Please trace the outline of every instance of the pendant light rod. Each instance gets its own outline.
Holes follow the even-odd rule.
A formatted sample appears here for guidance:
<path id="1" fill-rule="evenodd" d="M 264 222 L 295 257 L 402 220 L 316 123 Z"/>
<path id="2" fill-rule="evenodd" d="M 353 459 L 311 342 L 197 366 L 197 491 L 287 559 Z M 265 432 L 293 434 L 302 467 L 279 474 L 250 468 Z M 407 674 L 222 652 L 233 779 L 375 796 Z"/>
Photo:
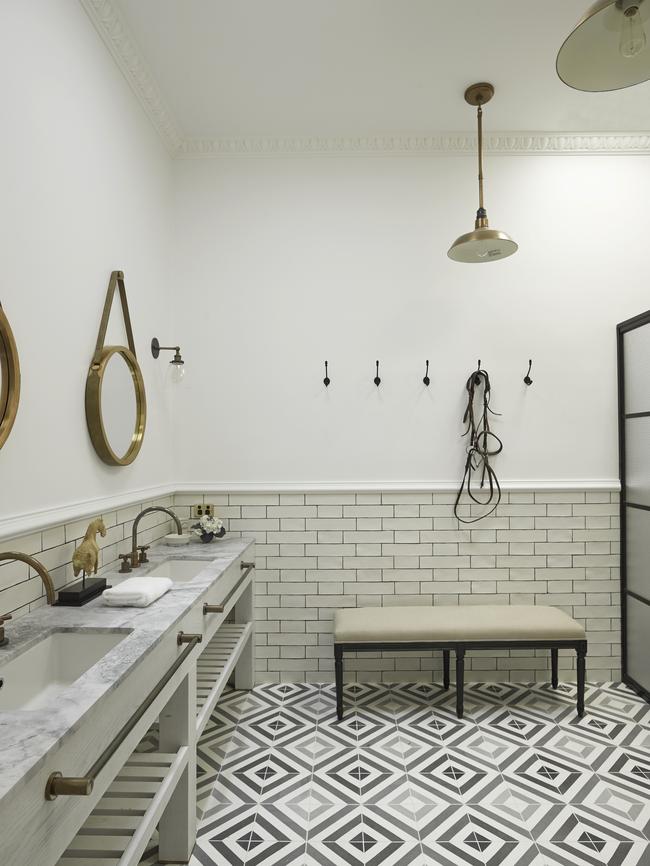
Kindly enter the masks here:
<path id="1" fill-rule="evenodd" d="M 493 85 L 487 82 L 483 82 L 474 84 L 467 88 L 464 95 L 465 101 L 469 104 L 477 108 L 478 146 L 478 170 L 479 192 L 479 209 L 476 216 L 477 222 L 476 229 L 486 224 L 481 222 L 478 222 L 487 218 L 484 203 L 483 147 L 483 105 L 490 101 L 494 94 L 494 89 Z"/>
<path id="2" fill-rule="evenodd" d="M 482 108 L 479 103 L 477 110 L 478 134 L 478 169 L 479 191 L 479 210 L 484 212 L 484 199 L 483 176 L 483 155 L 482 157 L 483 143 L 482 116 Z"/>

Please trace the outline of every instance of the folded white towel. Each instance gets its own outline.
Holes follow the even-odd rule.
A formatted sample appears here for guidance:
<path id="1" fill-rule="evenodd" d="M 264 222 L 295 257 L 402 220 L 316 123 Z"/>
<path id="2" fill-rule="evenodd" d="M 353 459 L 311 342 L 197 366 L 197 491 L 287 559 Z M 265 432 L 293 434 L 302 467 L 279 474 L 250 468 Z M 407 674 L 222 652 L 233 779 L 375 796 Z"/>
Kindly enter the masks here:
<path id="1" fill-rule="evenodd" d="M 128 579 L 112 588 L 105 590 L 102 595 L 105 604 L 112 606 L 123 606 L 146 607 L 166 593 L 173 585 L 169 578 L 156 578 L 143 576 Z"/>

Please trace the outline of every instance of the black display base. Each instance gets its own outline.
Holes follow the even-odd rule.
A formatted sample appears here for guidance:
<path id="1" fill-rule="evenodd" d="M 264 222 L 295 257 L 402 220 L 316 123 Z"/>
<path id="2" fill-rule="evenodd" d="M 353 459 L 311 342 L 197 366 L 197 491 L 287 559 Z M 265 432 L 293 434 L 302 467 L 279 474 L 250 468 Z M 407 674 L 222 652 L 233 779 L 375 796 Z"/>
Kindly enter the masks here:
<path id="1" fill-rule="evenodd" d="M 102 593 L 104 589 L 108 588 L 105 578 L 86 578 L 84 587 L 82 580 L 59 591 L 57 605 L 64 606 L 82 606 Z"/>

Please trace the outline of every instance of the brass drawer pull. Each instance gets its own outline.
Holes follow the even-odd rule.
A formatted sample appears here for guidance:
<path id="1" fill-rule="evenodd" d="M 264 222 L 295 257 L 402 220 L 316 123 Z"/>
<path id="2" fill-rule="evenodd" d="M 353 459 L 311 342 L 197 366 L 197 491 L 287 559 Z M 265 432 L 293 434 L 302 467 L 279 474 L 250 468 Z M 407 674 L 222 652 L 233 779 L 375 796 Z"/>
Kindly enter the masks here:
<path id="1" fill-rule="evenodd" d="M 95 780 L 97 776 L 114 755 L 153 703 L 183 664 L 196 645 L 202 641 L 202 635 L 185 635 L 188 640 L 188 644 L 140 706 L 94 763 L 85 776 L 81 777 L 65 777 L 58 771 L 50 774 L 45 787 L 45 800 L 54 800 L 60 795 L 88 796 L 92 791 Z M 179 637 L 184 633 L 180 632 Z"/>
<path id="2" fill-rule="evenodd" d="M 219 604 L 214 604 L 204 603 L 203 608 L 203 614 L 206 615 L 210 613 L 222 613 L 224 610 L 224 606 Z"/>
<path id="3" fill-rule="evenodd" d="M 197 643 L 201 643 L 203 639 L 202 634 L 186 633 L 179 630 L 177 637 L 177 643 L 179 646 L 183 644 L 188 644 L 194 641 Z"/>

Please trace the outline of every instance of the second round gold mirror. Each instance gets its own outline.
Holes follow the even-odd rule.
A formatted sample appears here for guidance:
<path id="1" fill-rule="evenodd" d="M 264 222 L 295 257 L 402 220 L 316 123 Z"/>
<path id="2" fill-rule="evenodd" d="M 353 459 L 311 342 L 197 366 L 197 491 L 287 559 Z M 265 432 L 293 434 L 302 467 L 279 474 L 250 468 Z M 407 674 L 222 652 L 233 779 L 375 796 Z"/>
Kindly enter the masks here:
<path id="1" fill-rule="evenodd" d="M 20 368 L 17 348 L 12 331 L 5 313 L 0 304 L 0 448 L 5 443 L 12 429 L 18 409 L 20 394 Z"/>

